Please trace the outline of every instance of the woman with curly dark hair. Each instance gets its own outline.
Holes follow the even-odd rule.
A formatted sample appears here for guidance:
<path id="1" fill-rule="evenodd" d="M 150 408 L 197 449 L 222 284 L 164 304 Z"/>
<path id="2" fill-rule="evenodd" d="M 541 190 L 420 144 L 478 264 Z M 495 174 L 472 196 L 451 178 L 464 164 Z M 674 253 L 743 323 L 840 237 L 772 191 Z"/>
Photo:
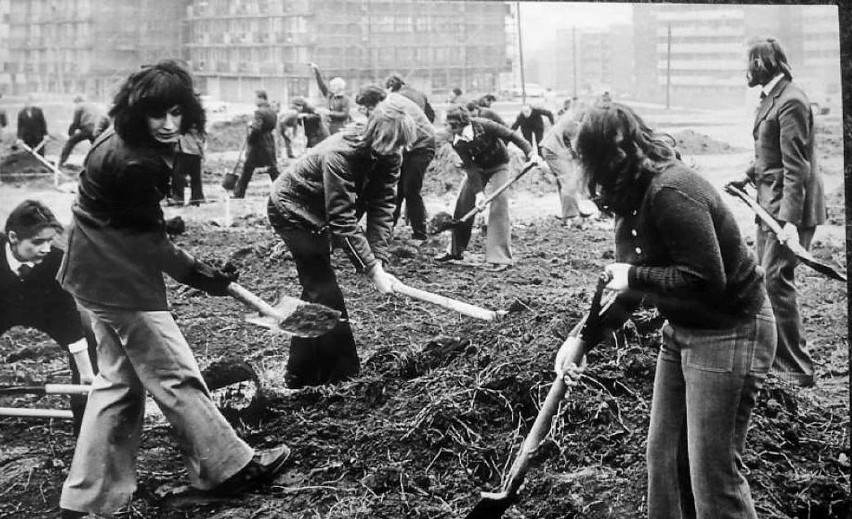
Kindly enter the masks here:
<path id="1" fill-rule="evenodd" d="M 150 393 L 174 428 L 193 487 L 222 495 L 244 491 L 268 481 L 282 466 L 290 451 L 284 446 L 257 453 L 239 438 L 214 404 L 189 345 L 169 312 L 163 274 L 213 295 L 225 295 L 232 276 L 203 263 L 174 245 L 167 236 L 160 203 L 167 194 L 178 137 L 192 128 L 204 127 L 204 112 L 194 92 L 191 74 L 175 61 L 163 61 L 130 75 L 119 89 L 110 112 L 115 125 L 96 139 L 80 176 L 67 249 L 57 277 L 63 288 L 72 294 L 89 315 L 98 344 L 99 375 L 94 380 L 71 467 L 61 494 L 62 517 L 83 517 L 90 513 L 109 516 L 129 501 L 136 487 L 135 460 L 142 432 L 146 393 Z"/>
<path id="2" fill-rule="evenodd" d="M 586 112 L 574 144 L 582 164 L 585 183 L 599 206 L 615 214 L 616 262 L 605 267 L 611 278 L 606 288 L 619 294 L 621 302 L 645 297 L 666 318 L 656 370 L 647 447 L 649 517 L 682 517 L 715 518 L 754 518 L 756 514 L 742 464 L 746 433 L 757 395 L 772 364 L 776 346 L 775 324 L 761 272 L 741 236 L 737 223 L 717 190 L 705 179 L 681 161 L 669 137 L 654 132 L 629 107 L 616 103 L 602 103 Z M 567 360 L 572 341 L 566 341 L 557 356 L 556 371 L 575 380 L 576 367 Z"/>

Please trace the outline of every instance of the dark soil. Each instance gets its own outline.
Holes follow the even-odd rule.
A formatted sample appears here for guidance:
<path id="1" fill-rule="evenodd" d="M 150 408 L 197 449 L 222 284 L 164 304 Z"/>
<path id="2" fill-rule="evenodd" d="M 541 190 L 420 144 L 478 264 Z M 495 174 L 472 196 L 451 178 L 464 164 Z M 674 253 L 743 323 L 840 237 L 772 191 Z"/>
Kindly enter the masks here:
<path id="1" fill-rule="evenodd" d="M 226 413 L 250 445 L 264 447 L 286 442 L 294 451 L 289 471 L 264 490 L 238 500 L 169 500 L 167 494 L 188 481 L 168 423 L 148 419 L 138 459 L 139 490 L 121 518 L 461 518 L 476 504 L 480 490 L 498 489 L 552 382 L 552 362 L 559 345 L 587 309 L 601 268 L 613 258 L 611 222 L 598 221 L 578 227 L 565 226 L 552 216 L 513 228 L 515 267 L 500 273 L 436 263 L 430 259 L 443 249 L 444 237 L 435 237 L 419 248 L 395 238 L 390 271 L 406 284 L 492 309 L 513 310 L 500 321 L 482 322 L 403 297 L 381 295 L 337 252 L 334 260 L 363 363 L 360 377 L 336 386 L 290 391 L 283 386 L 288 340 L 244 321 L 245 307 L 229 297 L 213 298 L 169 281 L 172 312 L 203 367 L 230 366 L 235 357 L 259 375 L 254 380 L 247 370 L 224 368 L 223 382 L 244 376 L 250 387 Z M 544 444 L 540 447 L 517 504 L 506 518 L 639 518 L 645 516 L 645 442 L 661 320 L 652 309 L 643 309 L 622 329 L 590 354 L 586 376 L 564 401 Z M 848 370 L 846 287 L 801 267 L 798 276 L 809 349 L 818 363 L 818 388 L 802 390 L 771 380 L 758 399 L 743 461 L 761 518 L 842 518 L 850 516 Z M 56 518 L 59 495 L 74 450 L 70 422 L 1 418 L 0 431 L 0 517 Z M 238 267 L 242 284 L 267 301 L 282 290 L 295 296 L 300 290 L 294 264 L 263 217 L 252 214 L 225 228 L 186 218 L 186 232 L 173 238 L 182 248 L 217 265 L 229 261 Z M 70 381 L 64 354 L 47 336 L 18 327 L 0 337 L 0 384 Z M 2 406 L 67 408 L 67 399 L 61 396 L 0 398 Z M 430 177 L 429 192 L 437 195 L 456 187 L 454 171 Z M 844 257 L 841 248 L 821 242 L 813 251 L 820 259 Z M 469 254 L 482 254 L 483 237 L 476 233 Z M 529 173 L 530 183 L 517 188 L 533 190 L 545 176 Z"/>

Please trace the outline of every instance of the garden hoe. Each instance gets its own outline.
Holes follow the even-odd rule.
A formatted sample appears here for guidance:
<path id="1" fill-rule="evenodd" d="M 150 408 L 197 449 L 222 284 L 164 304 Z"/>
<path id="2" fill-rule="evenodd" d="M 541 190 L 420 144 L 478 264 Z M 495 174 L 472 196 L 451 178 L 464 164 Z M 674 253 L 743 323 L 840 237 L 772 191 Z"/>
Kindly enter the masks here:
<path id="1" fill-rule="evenodd" d="M 246 320 L 264 327 L 293 336 L 310 338 L 324 335 L 333 329 L 337 324 L 341 316 L 341 312 L 320 304 L 306 302 L 297 298 L 280 294 L 278 303 L 274 306 L 269 304 L 240 285 L 232 282 L 228 285 L 227 290 L 231 296 L 256 309 L 262 316 L 247 316 Z"/>
<path id="2" fill-rule="evenodd" d="M 439 213 L 433 220 L 435 223 L 432 235 L 436 235 L 440 233 L 457 227 L 470 220 L 477 214 L 483 211 L 489 204 L 529 171 L 536 165 L 534 162 L 529 162 L 517 173 L 508 181 L 499 187 L 487 197 L 485 198 L 467 213 L 457 220 L 447 215 L 445 216 Z"/>
<path id="3" fill-rule="evenodd" d="M 562 377 L 556 377 L 530 431 L 526 437 L 510 469 L 508 477 L 501 491 L 495 493 L 483 492 L 479 501 L 464 519 L 500 519 L 504 513 L 517 499 L 518 491 L 522 485 L 532 457 L 542 441 L 550 431 L 552 420 L 568 388 Z M 603 290 L 610 278 L 604 273 L 599 279 L 591 304 L 589 312 L 579 326 L 581 332 L 576 336 L 569 336 L 568 340 L 573 340 L 573 348 L 570 360 L 579 366 L 586 351 L 598 343 L 601 336 L 602 314 L 606 312 L 601 303 Z"/>
<path id="4" fill-rule="evenodd" d="M 845 282 L 847 281 L 847 276 L 842 272 L 830 265 L 821 262 L 815 258 L 803 247 L 798 243 L 792 243 L 788 241 L 784 245 L 804 263 L 816 271 L 830 278 Z M 739 198 L 748 205 L 753 212 L 779 237 L 782 231 L 782 227 L 775 218 L 768 213 L 759 203 L 748 195 L 742 190 L 732 186 L 728 186 L 724 189 L 729 193 Z"/>

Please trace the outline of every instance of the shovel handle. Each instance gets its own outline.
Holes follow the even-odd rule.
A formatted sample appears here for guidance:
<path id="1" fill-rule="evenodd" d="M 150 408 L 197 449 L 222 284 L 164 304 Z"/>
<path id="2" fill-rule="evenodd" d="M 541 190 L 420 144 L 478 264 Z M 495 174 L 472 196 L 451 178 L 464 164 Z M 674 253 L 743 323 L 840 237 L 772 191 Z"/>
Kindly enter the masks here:
<path id="1" fill-rule="evenodd" d="M 473 318 L 489 321 L 497 320 L 500 314 L 497 312 L 423 290 L 408 286 L 400 282 L 393 285 L 394 291 L 415 299 L 441 306 L 448 309 L 453 310 Z"/>
<path id="2" fill-rule="evenodd" d="M 254 308 L 262 314 L 275 318 L 280 318 L 281 316 L 279 312 L 271 305 L 242 286 L 232 281 L 227 287 L 227 290 L 230 295 L 240 301 Z"/>
<path id="3" fill-rule="evenodd" d="M 10 407 L 0 407 L 0 416 L 24 417 L 47 418 L 73 419 L 73 413 L 69 410 L 39 409 L 12 408 Z"/>
<path id="4" fill-rule="evenodd" d="M 453 223 L 458 224 L 466 221 L 473 217 L 478 213 L 483 211 L 488 205 L 491 202 L 500 195 L 535 166 L 535 162 L 529 162 L 511 179 L 499 187 L 487 197 L 479 204 Z"/>

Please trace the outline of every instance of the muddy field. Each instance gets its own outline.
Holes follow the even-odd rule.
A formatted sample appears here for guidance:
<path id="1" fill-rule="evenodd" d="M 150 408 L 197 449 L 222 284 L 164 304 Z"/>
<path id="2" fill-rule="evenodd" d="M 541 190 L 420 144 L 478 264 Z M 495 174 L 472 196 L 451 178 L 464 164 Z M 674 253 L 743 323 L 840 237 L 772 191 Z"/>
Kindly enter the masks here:
<path id="1" fill-rule="evenodd" d="M 363 372 L 356 380 L 331 387 L 293 391 L 283 388 L 287 343 L 283 337 L 244 321 L 247 309 L 231 298 L 213 298 L 170 282 L 172 311 L 203 367 L 236 359 L 244 360 L 260 375 L 251 407 L 230 406 L 228 414 L 250 445 L 264 447 L 284 441 L 294 449 L 289 470 L 267 489 L 241 499 L 202 502 L 171 497 L 187 480 L 167 422 L 150 412 L 138 460 L 139 491 L 120 518 L 461 518 L 472 508 L 482 490 L 497 490 L 552 381 L 552 362 L 558 346 L 588 306 L 597 274 L 613 256 L 611 220 L 596 220 L 580 226 L 566 226 L 552 215 L 517 222 L 512 231 L 516 266 L 501 273 L 435 263 L 431 258 L 443 249 L 446 237 L 434 237 L 419 249 L 407 241 L 407 228 L 394 240 L 392 272 L 409 285 L 509 313 L 499 322 L 478 321 L 401 296 L 381 296 L 338 254 L 335 260 L 361 354 Z M 621 330 L 590 354 L 587 375 L 562 404 L 548 439 L 539 450 L 518 503 L 505 516 L 513 518 L 644 518 L 645 441 L 660 320 L 652 309 L 643 309 Z M 818 363 L 818 387 L 803 390 L 770 380 L 757 405 L 744 461 L 760 515 L 769 518 L 850 518 L 848 361 L 845 286 L 800 267 L 801 298 L 810 349 Z M 73 451 L 70 422 L 3 418 L 0 427 L 0 517 L 36 518 L 56 517 L 59 494 Z M 213 261 L 232 261 L 241 271 L 240 283 L 271 302 L 280 291 L 296 297 L 300 292 L 294 264 L 259 212 L 235 218 L 231 227 L 186 213 L 187 231 L 174 239 L 194 255 Z M 43 334 L 17 328 L 0 339 L 0 385 L 40 381 L 67 382 L 70 378 L 62 352 Z M 426 190 L 436 197 L 455 188 L 458 173 L 446 165 L 452 158 L 438 154 L 444 169 L 432 171 Z M 68 407 L 62 396 L 40 398 L 0 398 L 2 406 Z M 828 241 L 815 245 L 814 255 L 829 262 L 844 257 L 843 249 Z M 517 188 L 534 193 L 554 189 L 543 175 L 536 175 Z M 680 140 L 724 154 L 724 145 L 686 133 Z M 468 255 L 481 258 L 483 237 L 476 232 Z M 234 163 L 221 162 L 210 167 L 213 182 Z M 824 154 L 839 154 L 839 143 L 821 143 Z"/>

